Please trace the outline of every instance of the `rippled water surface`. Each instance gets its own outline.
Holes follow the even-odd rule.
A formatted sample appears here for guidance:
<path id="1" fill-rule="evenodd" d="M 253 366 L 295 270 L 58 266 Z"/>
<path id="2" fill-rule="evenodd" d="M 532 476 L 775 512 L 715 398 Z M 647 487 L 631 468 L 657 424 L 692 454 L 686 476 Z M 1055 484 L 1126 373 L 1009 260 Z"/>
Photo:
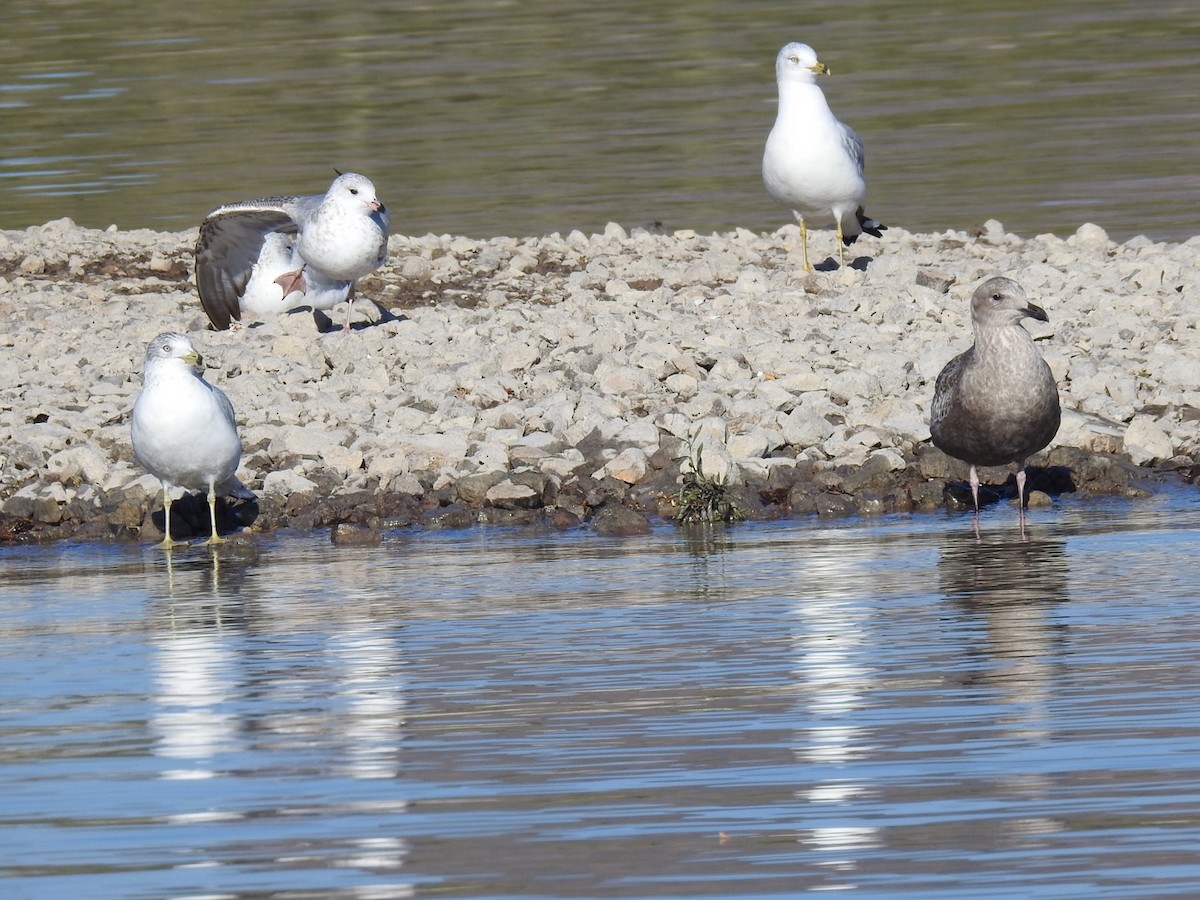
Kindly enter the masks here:
<path id="1" fill-rule="evenodd" d="M 747 525 L 719 533 L 688 533 L 666 526 L 635 540 L 492 529 L 390 533 L 380 548 L 333 548 L 326 534 L 264 538 L 258 558 L 197 548 L 168 555 L 149 546 L 0 548 L 0 894 L 6 897 L 319 896 L 374 897 L 787 897 L 822 888 L 922 897 L 1192 897 L 1200 877 L 1200 498 L 1190 487 L 1136 502 L 1063 500 L 1054 510 L 1032 511 L 1029 541 L 1019 541 L 1011 508 L 987 511 L 978 544 L 964 515 Z"/>
<path id="2" fill-rule="evenodd" d="M 1196 149 L 1200 142 L 1195 63 L 1200 51 L 1200 23 L 1193 0 L 1081 0 L 912 4 L 883 0 L 559 3 L 548 0 L 465 0 L 453 3 L 206 2 L 202 4 L 107 3 L 96 0 L 13 0 L 5 5 L 0 40 L 0 228 L 19 228 L 67 215 L 90 227 L 187 229 L 218 203 L 268 194 L 314 192 L 325 188 L 335 167 L 368 173 L 392 208 L 394 230 L 410 234 L 520 235 L 662 222 L 666 228 L 773 230 L 789 220 L 767 197 L 758 177 L 762 146 L 775 114 L 774 55 L 788 39 L 812 43 L 835 74 L 822 82 L 833 107 L 867 142 L 871 215 L 916 232 L 969 227 L 994 216 L 1016 232 L 1071 234 L 1082 222 L 1096 221 L 1121 240 L 1142 232 L 1157 239 L 1184 239 L 1198 233 Z"/>

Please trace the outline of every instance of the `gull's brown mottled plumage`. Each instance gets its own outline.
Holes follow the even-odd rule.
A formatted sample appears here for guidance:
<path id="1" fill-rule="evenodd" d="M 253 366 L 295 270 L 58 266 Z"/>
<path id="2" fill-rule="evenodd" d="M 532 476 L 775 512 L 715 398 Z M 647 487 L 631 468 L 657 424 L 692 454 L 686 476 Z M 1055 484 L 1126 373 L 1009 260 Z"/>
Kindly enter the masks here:
<path id="1" fill-rule="evenodd" d="M 1051 371 L 1020 321 L 1026 317 L 1049 321 L 1043 308 L 1028 302 L 1024 291 L 1012 278 L 993 277 L 978 287 L 971 298 L 974 345 L 945 365 L 936 382 L 931 412 L 931 434 L 933 443 L 949 455 L 968 463 L 975 507 L 978 514 L 978 476 L 975 467 L 1015 464 L 1022 529 L 1024 524 L 1025 460 L 1048 445 L 1059 428 L 1061 413 L 1057 386 Z"/>

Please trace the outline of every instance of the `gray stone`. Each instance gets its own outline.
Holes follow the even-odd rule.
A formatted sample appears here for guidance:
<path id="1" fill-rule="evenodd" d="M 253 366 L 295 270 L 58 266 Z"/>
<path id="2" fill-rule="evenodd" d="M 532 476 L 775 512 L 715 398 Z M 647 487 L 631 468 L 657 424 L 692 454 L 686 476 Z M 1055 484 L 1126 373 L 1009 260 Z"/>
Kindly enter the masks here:
<path id="1" fill-rule="evenodd" d="M 637 536 L 649 534 L 651 529 L 649 519 L 642 513 L 619 504 L 609 504 L 601 508 L 588 522 L 592 530 L 598 534 L 608 536 Z"/>
<path id="2" fill-rule="evenodd" d="M 377 528 L 351 523 L 341 523 L 334 526 L 331 530 L 331 541 L 335 546 L 348 547 L 377 546 L 381 543 L 381 535 Z"/>
<path id="3" fill-rule="evenodd" d="M 1129 423 L 1124 436 L 1124 451 L 1136 465 L 1145 465 L 1161 460 L 1170 459 L 1174 454 L 1174 448 L 1171 439 L 1155 420 L 1147 416 L 1137 416 Z"/>

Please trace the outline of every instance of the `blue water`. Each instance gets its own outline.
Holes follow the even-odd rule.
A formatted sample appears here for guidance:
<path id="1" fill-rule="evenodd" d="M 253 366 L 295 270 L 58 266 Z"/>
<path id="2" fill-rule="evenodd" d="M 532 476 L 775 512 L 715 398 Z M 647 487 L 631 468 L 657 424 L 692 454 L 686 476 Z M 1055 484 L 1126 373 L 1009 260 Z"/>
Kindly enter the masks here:
<path id="1" fill-rule="evenodd" d="M 789 897 L 813 889 L 921 897 L 1190 897 L 1200 879 L 1200 553 L 1200 501 L 1194 488 L 1178 488 L 1146 501 L 1063 499 L 1054 509 L 1031 511 L 1029 541 L 1020 541 L 1011 508 L 986 511 L 977 543 L 963 514 L 758 524 L 690 534 L 665 525 L 636 540 L 487 528 L 455 532 L 393 532 L 380 548 L 333 548 L 327 534 L 263 537 L 259 557 L 197 548 L 168 555 L 149 546 L 0 548 L 0 894 L 6 897 L 321 896 L 352 897 Z"/>

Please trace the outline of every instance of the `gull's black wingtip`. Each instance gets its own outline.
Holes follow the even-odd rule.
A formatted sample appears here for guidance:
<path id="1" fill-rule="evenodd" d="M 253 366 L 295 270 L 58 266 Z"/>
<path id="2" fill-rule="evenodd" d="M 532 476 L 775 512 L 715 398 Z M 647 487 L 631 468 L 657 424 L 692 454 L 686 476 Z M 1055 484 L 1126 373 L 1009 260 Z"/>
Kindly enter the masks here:
<path id="1" fill-rule="evenodd" d="M 859 226 L 862 232 L 869 234 L 877 238 L 882 237 L 882 231 L 887 230 L 887 226 L 880 222 L 866 216 L 861 206 L 856 213 Z M 851 242 L 847 240 L 847 245 Z"/>

